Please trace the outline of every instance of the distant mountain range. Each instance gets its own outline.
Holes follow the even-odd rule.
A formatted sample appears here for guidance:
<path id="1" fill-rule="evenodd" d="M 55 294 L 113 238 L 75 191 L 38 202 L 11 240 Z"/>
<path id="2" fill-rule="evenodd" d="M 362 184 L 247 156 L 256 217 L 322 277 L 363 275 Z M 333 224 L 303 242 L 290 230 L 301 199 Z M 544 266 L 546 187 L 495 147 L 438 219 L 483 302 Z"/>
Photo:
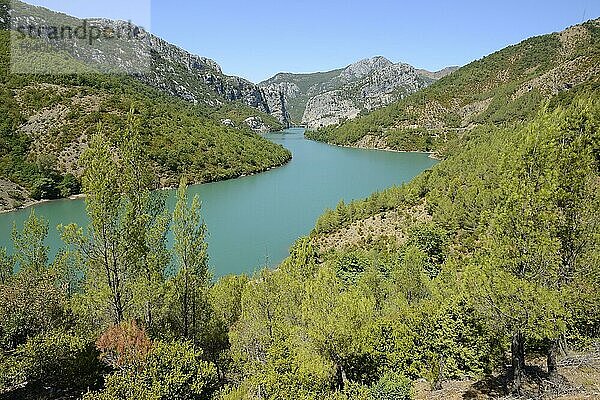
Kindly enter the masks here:
<path id="1" fill-rule="evenodd" d="M 408 64 L 394 63 L 383 57 L 379 56 L 361 60 L 346 67 L 330 71 L 304 74 L 280 73 L 269 79 L 260 83 L 259 86 L 268 93 L 280 93 L 280 100 L 279 104 L 283 104 L 284 113 L 278 115 L 280 122 L 285 123 L 302 124 L 313 129 L 338 123 L 343 120 L 354 118 L 360 114 L 382 107 L 427 86 L 436 80 L 456 70 L 459 67 L 449 67 L 437 72 L 418 70 Z"/>
<path id="2" fill-rule="evenodd" d="M 400 99 L 363 117 L 317 130 L 308 134 L 310 138 L 347 146 L 400 150 L 420 150 L 444 152 L 451 139 L 467 135 L 476 127 L 486 124 L 500 125 L 527 120 L 534 116 L 544 102 L 556 95 L 577 90 L 597 91 L 600 77 L 600 19 L 595 19 L 558 32 L 530 38 L 472 62 L 445 76 L 426 88 L 412 95 Z M 441 75 L 432 74 L 427 77 L 434 78 Z M 420 72 L 421 76 L 428 74 Z"/>
<path id="3" fill-rule="evenodd" d="M 14 0 L 11 4 L 13 30 L 17 27 L 86 27 L 89 35 L 93 30 L 126 33 L 119 41 L 109 40 L 102 35 L 86 44 L 87 37 L 77 40 L 62 41 L 60 50 L 94 70 L 102 72 L 123 72 L 128 73 L 144 83 L 170 95 L 176 96 L 195 104 L 201 103 L 210 107 L 217 107 L 226 103 L 239 103 L 273 116 L 285 127 L 295 124 L 304 124 L 312 128 L 331 125 L 384 106 L 426 86 L 456 69 L 451 67 L 435 72 L 419 70 L 402 63 L 395 64 L 383 57 L 377 57 L 361 60 L 344 68 L 331 71 L 306 74 L 281 73 L 268 80 L 257 85 L 240 77 L 224 75 L 218 63 L 210 59 L 190 53 L 128 22 L 103 19 L 90 19 L 84 20 Z M 266 131 L 272 128 L 260 122 L 258 113 L 248 124 L 254 131 Z M 43 39 L 51 45 L 55 43 L 50 32 L 42 32 L 37 39 Z M 28 68 L 37 64 L 30 62 L 30 53 L 25 53 L 23 65 Z"/>

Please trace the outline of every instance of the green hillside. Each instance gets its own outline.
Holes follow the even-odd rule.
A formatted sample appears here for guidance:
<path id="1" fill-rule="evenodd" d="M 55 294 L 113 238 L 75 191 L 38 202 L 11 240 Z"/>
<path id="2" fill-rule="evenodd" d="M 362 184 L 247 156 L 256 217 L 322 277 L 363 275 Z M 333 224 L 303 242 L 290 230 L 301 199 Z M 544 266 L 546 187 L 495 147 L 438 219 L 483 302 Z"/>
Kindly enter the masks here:
<path id="1" fill-rule="evenodd" d="M 419 150 L 444 152 L 450 139 L 462 136 L 474 127 L 489 123 L 497 125 L 529 119 L 536 113 L 542 100 L 562 91 L 587 82 L 597 82 L 600 75 L 600 20 L 592 20 L 557 33 L 534 37 L 499 51 L 465 66 L 428 87 L 398 102 L 355 120 L 306 134 L 312 139 L 338 144 L 399 150 Z"/>
<path id="2" fill-rule="evenodd" d="M 127 113 L 132 109 L 138 114 L 145 147 L 163 187 L 177 184 L 180 175 L 186 175 L 190 182 L 198 183 L 224 179 L 262 171 L 286 162 L 292 157 L 289 152 L 254 133 L 242 122 L 250 116 L 258 116 L 274 130 L 281 129 L 281 124 L 272 117 L 239 103 L 227 103 L 212 107 L 201 103 L 195 105 L 165 94 L 127 76 L 86 73 L 74 75 L 27 75 L 9 74 L 9 31 L 0 31 L 0 105 L 2 116 L 0 138 L 0 179 L 7 179 L 27 188 L 33 198 L 54 198 L 76 193 L 81 170 L 77 162 L 89 136 L 100 129 L 109 136 L 118 131 L 125 123 Z M 8 208 L 19 204 L 23 196 L 19 194 L 11 204 L 1 204 L 0 208 Z M 51 62 L 76 64 L 73 59 L 55 57 Z M 222 119 L 231 119 L 237 127 L 222 126 Z"/>
<path id="3" fill-rule="evenodd" d="M 96 135 L 84 158 L 87 168 L 83 181 L 91 224 L 86 230 L 74 225 L 61 228 L 68 248 L 51 262 L 43 241 L 49 225 L 32 213 L 22 231 L 13 235 L 18 257 L 10 258 L 0 251 L 0 301 L 11 306 L 0 308 L 0 391 L 9 398 L 82 398 L 86 400 L 183 399 L 241 400 L 246 399 L 406 400 L 428 398 L 422 394 L 437 388 L 436 398 L 561 398 L 564 394 L 593 399 L 597 389 L 597 359 L 592 346 L 600 337 L 600 213 L 600 103 L 597 90 L 561 96 L 529 122 L 502 128 L 485 128 L 461 150 L 405 186 L 376 194 L 367 200 L 340 205 L 320 218 L 310 238 L 300 238 L 290 251 L 290 256 L 274 270 L 266 268 L 252 276 L 228 276 L 211 283 L 199 199 L 190 202 L 182 185 L 172 218 L 165 211 L 159 193 L 140 188 L 139 137 L 133 128 L 117 150 L 121 163 L 110 162 L 113 149 Z M 353 228 L 364 230 L 355 243 L 345 235 Z M 401 228 L 388 235 L 384 229 L 401 218 Z M 166 234 L 171 229 L 176 240 L 173 248 L 166 248 Z M 572 351 L 557 365 L 559 345 Z M 327 237 L 335 239 L 336 249 L 327 248 Z M 443 391 L 447 383 L 465 389 Z"/>

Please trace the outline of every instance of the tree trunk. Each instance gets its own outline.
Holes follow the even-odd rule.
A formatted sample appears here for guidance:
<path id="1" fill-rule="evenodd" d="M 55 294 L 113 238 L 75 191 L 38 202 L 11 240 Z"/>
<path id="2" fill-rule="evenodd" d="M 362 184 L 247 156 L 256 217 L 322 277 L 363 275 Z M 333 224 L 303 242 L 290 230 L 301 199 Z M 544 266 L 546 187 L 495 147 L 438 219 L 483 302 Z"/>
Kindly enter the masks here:
<path id="1" fill-rule="evenodd" d="M 560 347 L 560 338 L 556 338 L 551 340 L 547 352 L 547 369 L 549 376 L 553 377 L 557 375 L 557 357 Z"/>
<path id="2" fill-rule="evenodd" d="M 445 361 L 444 357 L 440 357 L 440 358 L 436 367 L 437 367 L 437 371 L 434 371 L 435 375 L 433 383 L 433 390 L 440 390 L 444 387 L 442 387 L 442 383 L 444 378 L 444 371 Z"/>
<path id="3" fill-rule="evenodd" d="M 524 339 L 523 334 L 519 331 L 513 333 L 511 347 L 512 369 L 512 392 L 517 394 L 521 394 L 521 388 L 523 381 L 525 365 Z"/>
<path id="4" fill-rule="evenodd" d="M 568 350 L 569 352 L 566 336 L 565 334 L 562 334 L 558 340 L 559 348 L 559 354 L 564 357 L 568 356 Z"/>
<path id="5" fill-rule="evenodd" d="M 341 363 L 336 362 L 335 365 L 336 374 L 335 378 L 336 384 L 336 388 L 341 391 L 343 391 L 347 380 L 347 377 L 343 367 L 342 368 Z"/>
<path id="6" fill-rule="evenodd" d="M 114 294 L 114 299 L 115 317 L 115 321 L 116 325 L 119 325 L 124 319 L 124 310 L 121 298 L 121 293 L 117 290 Z"/>

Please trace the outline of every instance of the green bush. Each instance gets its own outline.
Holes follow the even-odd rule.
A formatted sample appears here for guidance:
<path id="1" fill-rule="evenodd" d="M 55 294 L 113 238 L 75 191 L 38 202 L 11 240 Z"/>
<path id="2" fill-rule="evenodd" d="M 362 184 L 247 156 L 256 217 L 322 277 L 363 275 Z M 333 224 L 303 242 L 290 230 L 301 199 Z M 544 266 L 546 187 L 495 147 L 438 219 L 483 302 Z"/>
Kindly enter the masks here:
<path id="1" fill-rule="evenodd" d="M 412 381 L 401 374 L 393 372 L 387 372 L 374 384 L 370 387 L 370 397 L 374 400 L 408 400 L 412 399 Z"/>
<path id="2" fill-rule="evenodd" d="M 160 342 L 155 342 L 144 364 L 140 367 L 125 367 L 107 377 L 105 387 L 102 391 L 87 393 L 83 400 L 114 400 L 167 399 L 177 400 L 192 399 L 208 399 L 216 388 L 217 374 L 214 365 L 203 360 L 201 351 L 194 349 L 192 345 L 186 342 L 175 341 L 170 343 Z"/>
<path id="3" fill-rule="evenodd" d="M 68 197 L 72 195 L 79 194 L 81 191 L 81 185 L 77 178 L 72 174 L 68 173 L 64 175 L 64 176 L 59 186 L 60 193 L 61 197 Z"/>
<path id="4" fill-rule="evenodd" d="M 93 342 L 69 332 L 54 331 L 49 333 L 36 336 L 28 340 L 25 344 L 18 347 L 15 354 L 16 359 L 20 361 L 21 367 L 25 374 L 27 381 L 46 386 L 66 388 L 84 388 L 96 383 L 101 376 L 103 368 L 98 359 L 98 353 Z"/>
<path id="5" fill-rule="evenodd" d="M 38 277 L 33 274 L 19 274 L 0 287 L 0 330 L 0 346 L 6 350 L 12 350 L 25 343 L 30 338 L 57 328 L 69 320 L 66 310 L 66 300 L 62 292 L 54 286 L 52 278 L 48 276 Z"/>
<path id="6" fill-rule="evenodd" d="M 51 178 L 45 177 L 41 177 L 36 179 L 31 188 L 31 192 L 30 194 L 32 198 L 37 200 L 46 199 L 54 199 L 59 197 L 61 191 L 58 186 L 56 182 Z"/>

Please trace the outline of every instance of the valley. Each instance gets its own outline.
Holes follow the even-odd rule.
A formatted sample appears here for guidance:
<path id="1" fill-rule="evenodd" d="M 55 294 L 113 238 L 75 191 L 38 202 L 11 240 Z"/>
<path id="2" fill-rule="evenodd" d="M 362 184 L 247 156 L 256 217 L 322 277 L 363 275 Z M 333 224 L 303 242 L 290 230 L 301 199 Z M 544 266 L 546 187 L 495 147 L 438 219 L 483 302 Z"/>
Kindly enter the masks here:
<path id="1" fill-rule="evenodd" d="M 341 200 L 348 202 L 360 199 L 374 192 L 405 183 L 435 163 L 424 154 L 403 154 L 368 150 L 346 149 L 306 140 L 303 136 L 304 129 L 293 129 L 282 132 L 267 134 L 267 139 L 286 148 L 294 157 L 286 166 L 251 176 L 190 187 L 190 194 L 199 195 L 202 200 L 204 218 L 209 233 L 208 242 L 209 263 L 213 275 L 218 278 L 226 275 L 250 273 L 266 266 L 275 267 L 286 258 L 291 244 L 299 237 L 309 234 L 313 223 L 326 208 L 334 209 Z M 0 233 L 0 248 L 4 247 L 13 252 L 11 234 L 13 223 L 20 229 L 32 211 L 49 222 L 50 227 L 48 239 L 51 254 L 56 255 L 64 245 L 56 226 L 76 223 L 82 226 L 87 223 L 84 199 L 71 200 L 61 200 L 44 203 L 29 208 L 0 215 L 0 225 L 7 228 Z M 174 207 L 175 190 L 166 191 L 169 210 Z M 236 251 L 230 250 L 234 242 Z"/>
<path id="2" fill-rule="evenodd" d="M 223 56 L 220 62 L 188 51 L 130 22 L 97 17 L 83 19 L 18 1 L 0 0 L 0 212 L 0 287 L 0 400 L 283 400 L 592 399 L 600 397 L 600 27 L 597 5 L 584 5 L 593 18 L 580 18 L 580 1 L 529 8 L 521 2 L 471 5 L 371 3 L 279 4 L 275 11 L 264 2 L 175 6 L 156 3 L 165 35 Z M 82 26 L 105 35 L 57 41 L 51 30 L 21 29 L 26 26 Z M 273 65 L 315 65 L 314 60 L 333 69 L 311 73 L 275 72 Z M 361 58 L 382 50 L 439 67 L 430 71 L 380 56 Z M 185 21 L 207 34 L 190 39 Z M 226 73 L 234 65 L 257 82 Z"/>

